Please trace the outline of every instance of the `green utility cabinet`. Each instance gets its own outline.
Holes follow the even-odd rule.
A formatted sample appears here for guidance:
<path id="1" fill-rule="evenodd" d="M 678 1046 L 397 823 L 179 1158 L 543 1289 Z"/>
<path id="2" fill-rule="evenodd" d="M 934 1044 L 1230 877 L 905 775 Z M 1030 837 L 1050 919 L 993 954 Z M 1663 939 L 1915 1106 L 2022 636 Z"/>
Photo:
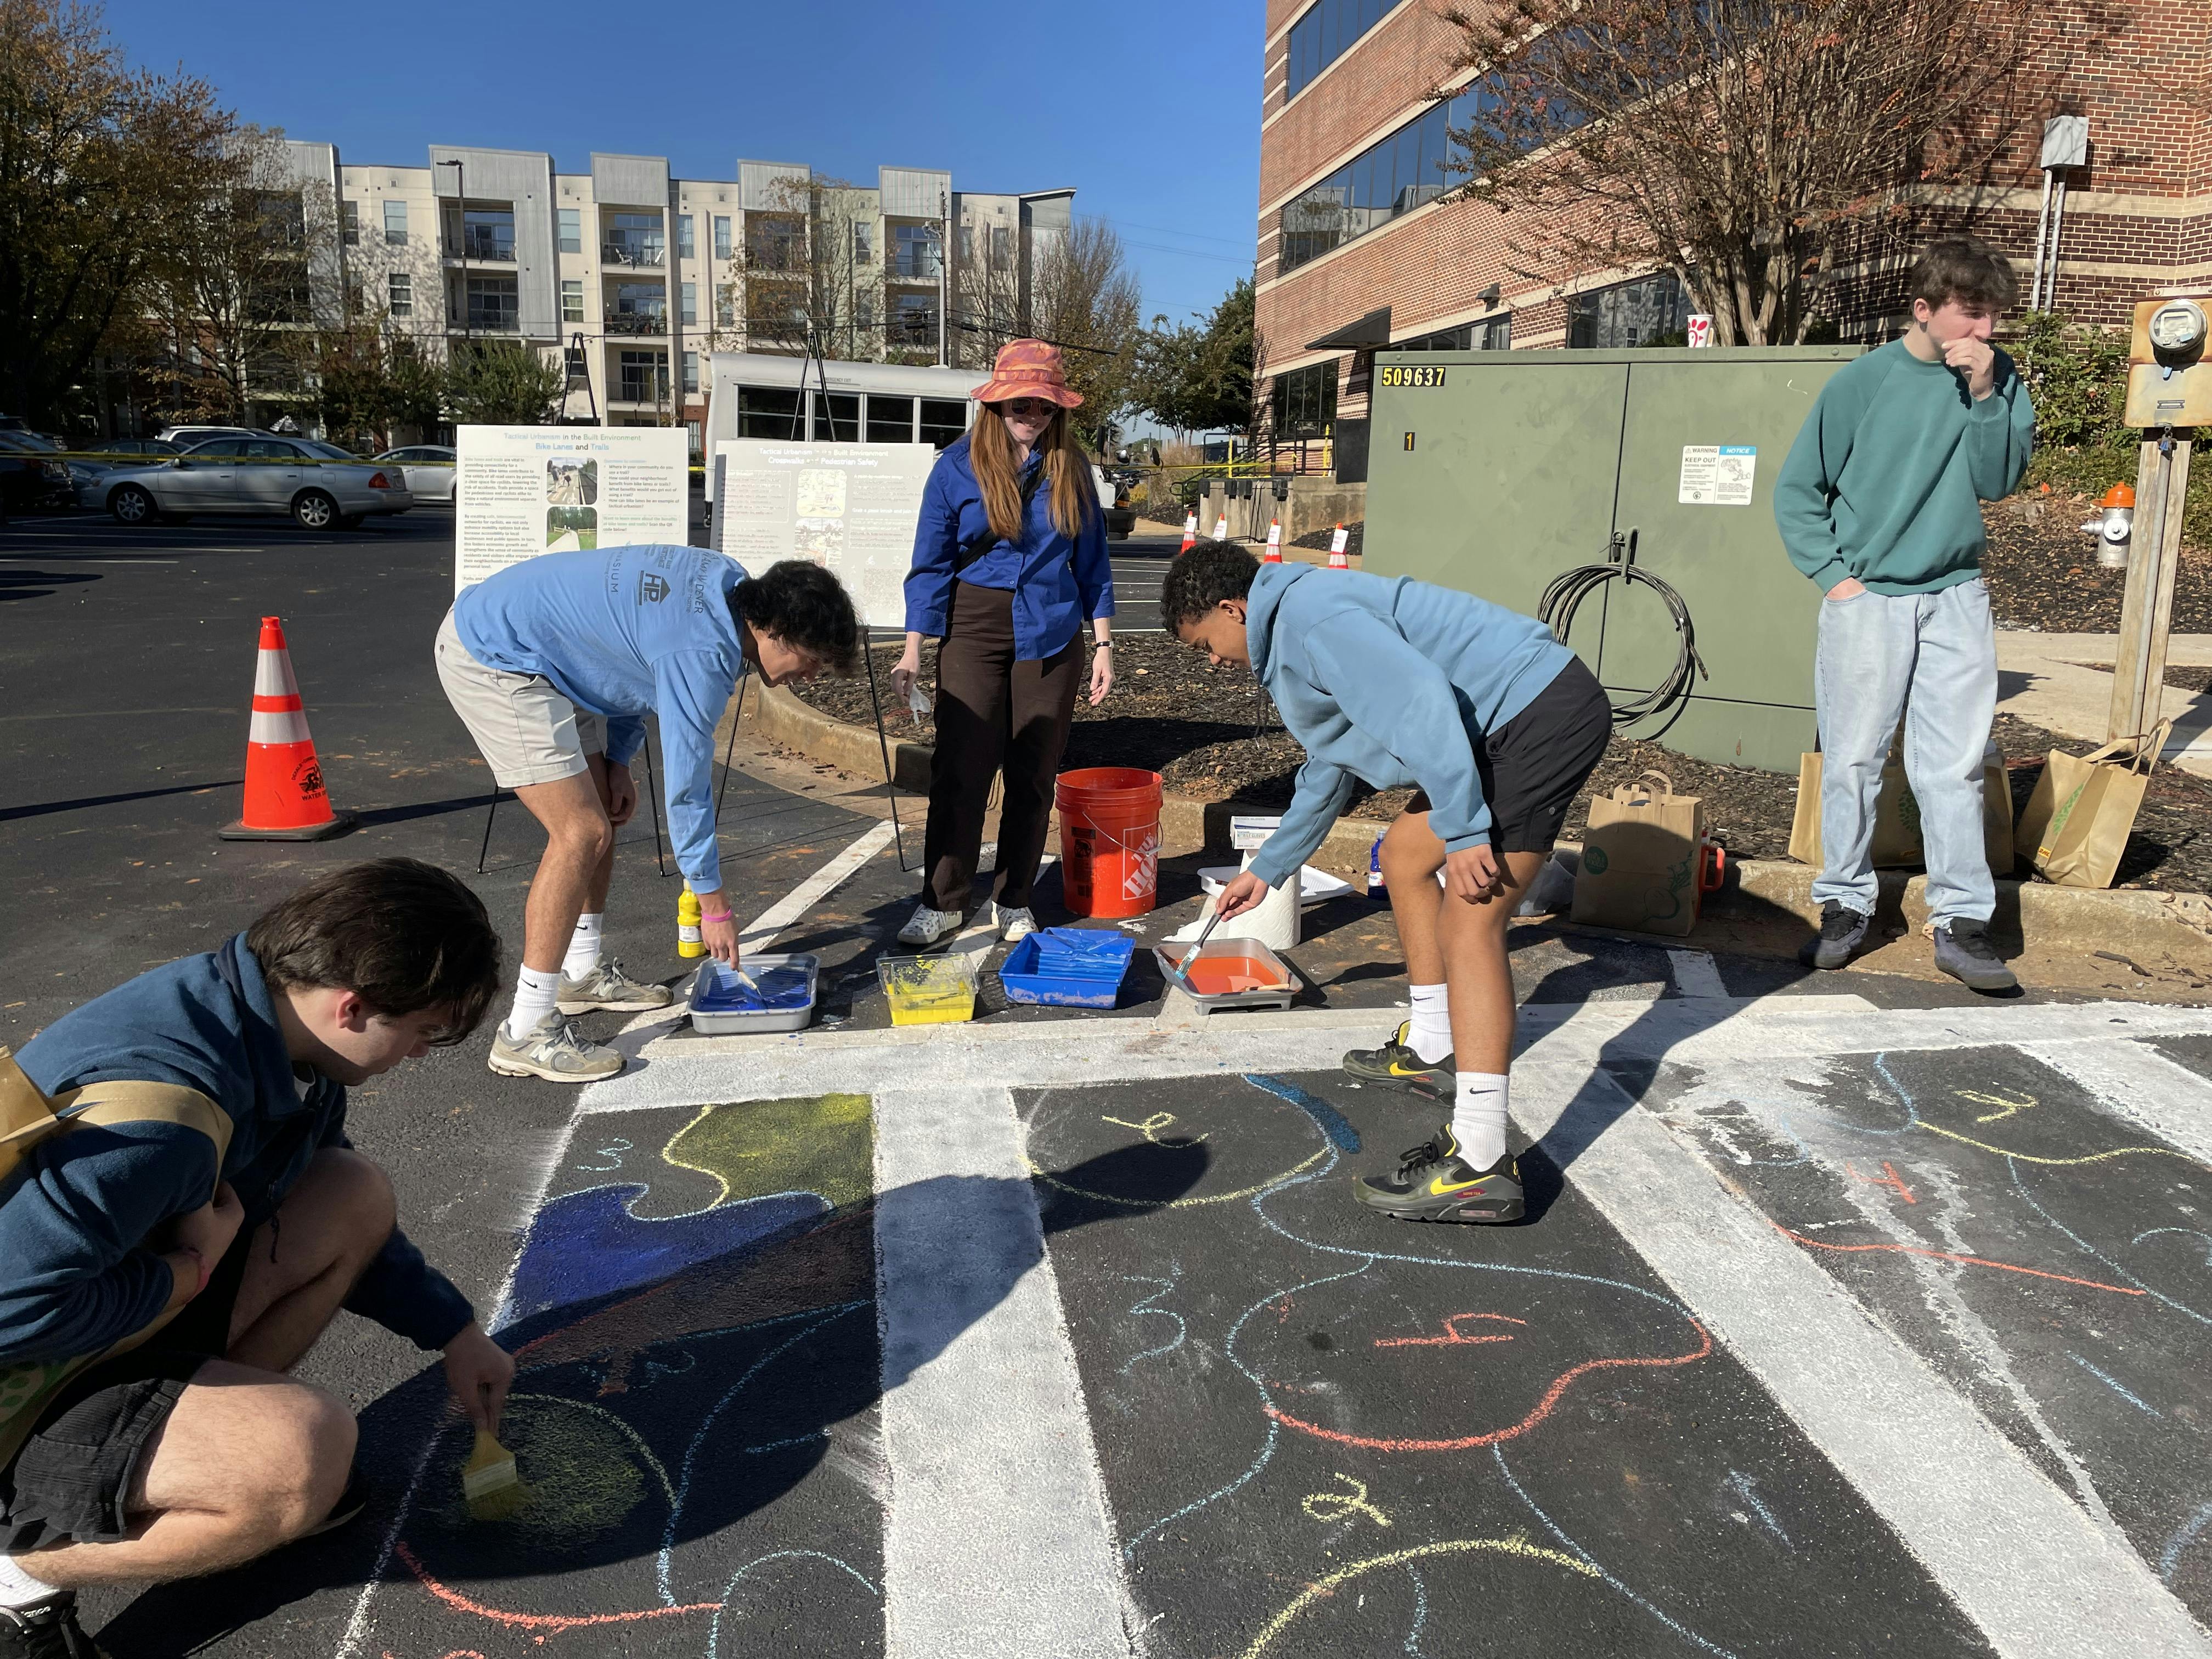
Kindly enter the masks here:
<path id="1" fill-rule="evenodd" d="M 1688 704 L 1660 734 L 1664 715 L 1636 730 L 1705 760 L 1793 773 L 1814 741 L 1814 659 L 1820 594 L 1786 558 L 1771 511 L 1775 478 L 1819 392 L 1858 347 L 1376 353 L 1363 568 L 1439 582 L 1532 615 L 1552 578 L 1572 566 L 1603 562 L 1616 535 L 1634 544 L 1636 562 L 1676 589 L 1688 609 L 1708 678 L 1696 679 Z M 1678 635 L 1664 602 L 1646 586 L 1613 581 L 1587 598 L 1569 640 L 1618 700 L 1656 688 L 1677 659 Z"/>

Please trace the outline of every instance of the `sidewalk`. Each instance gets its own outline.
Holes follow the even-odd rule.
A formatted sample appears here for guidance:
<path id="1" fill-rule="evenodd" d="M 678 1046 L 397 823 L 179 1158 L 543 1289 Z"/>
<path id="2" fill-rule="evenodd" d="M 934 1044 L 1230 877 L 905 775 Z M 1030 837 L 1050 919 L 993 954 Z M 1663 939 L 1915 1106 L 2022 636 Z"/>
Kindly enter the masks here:
<path id="1" fill-rule="evenodd" d="M 2093 744 L 2105 742 L 2117 641 L 2110 634 L 2058 634 L 2000 629 L 1996 635 L 2000 681 L 1999 711 L 2066 737 Z M 2162 756 L 2168 763 L 2199 776 L 2212 777 L 2212 693 L 2193 693 L 2168 686 L 2163 692 L 2162 714 L 2174 720 L 2173 732 Z M 2212 634 L 2174 634 L 2169 640 L 2168 661 L 2170 666 L 2212 666 Z"/>

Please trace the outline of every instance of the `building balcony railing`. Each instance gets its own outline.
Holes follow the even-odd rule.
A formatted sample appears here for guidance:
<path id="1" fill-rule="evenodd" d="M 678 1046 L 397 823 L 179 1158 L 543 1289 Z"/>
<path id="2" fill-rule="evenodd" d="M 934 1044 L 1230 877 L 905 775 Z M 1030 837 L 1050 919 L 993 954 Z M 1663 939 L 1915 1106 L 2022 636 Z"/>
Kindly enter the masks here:
<path id="1" fill-rule="evenodd" d="M 609 241 L 602 244 L 602 262 L 612 264 L 646 268 L 659 268 L 665 264 L 665 246 L 623 241 Z"/>
<path id="2" fill-rule="evenodd" d="M 502 309 L 481 309 L 471 307 L 466 313 L 465 325 L 468 331 L 478 335 L 515 335 L 520 332 L 518 313 L 514 311 Z"/>
<path id="3" fill-rule="evenodd" d="M 501 239 L 487 236 L 471 234 L 458 238 L 448 236 L 444 240 L 445 258 L 487 264 L 511 264 L 516 262 L 512 238 Z"/>
<path id="4" fill-rule="evenodd" d="M 617 313 L 606 314 L 604 319 L 605 331 L 611 335 L 659 336 L 668 333 L 668 318 L 665 313 Z"/>

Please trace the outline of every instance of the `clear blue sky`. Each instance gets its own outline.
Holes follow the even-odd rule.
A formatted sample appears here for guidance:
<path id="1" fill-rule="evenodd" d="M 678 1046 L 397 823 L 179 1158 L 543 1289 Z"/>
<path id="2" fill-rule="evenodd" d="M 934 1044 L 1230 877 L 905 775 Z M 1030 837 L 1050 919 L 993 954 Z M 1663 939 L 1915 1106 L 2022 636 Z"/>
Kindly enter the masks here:
<path id="1" fill-rule="evenodd" d="M 431 142 L 549 151 L 561 171 L 586 171 L 592 150 L 665 155 L 679 177 L 733 179 L 738 158 L 802 161 L 823 173 L 872 184 L 878 164 L 948 167 L 958 189 L 1008 191 L 1074 186 L 1078 214 L 1106 219 L 1122 236 L 1142 284 L 1145 314 L 1205 312 L 1252 264 L 1258 163 L 1263 0 L 1128 0 L 1112 9 L 1033 0 L 969 0 L 931 5 L 908 0 L 791 0 L 684 12 L 550 0 L 525 7 L 456 4 L 378 9 L 235 0 L 216 14 L 168 0 L 112 0 L 106 24 L 133 61 L 155 69 L 181 65 L 210 81 L 243 118 L 337 145 L 345 162 L 424 165 Z"/>

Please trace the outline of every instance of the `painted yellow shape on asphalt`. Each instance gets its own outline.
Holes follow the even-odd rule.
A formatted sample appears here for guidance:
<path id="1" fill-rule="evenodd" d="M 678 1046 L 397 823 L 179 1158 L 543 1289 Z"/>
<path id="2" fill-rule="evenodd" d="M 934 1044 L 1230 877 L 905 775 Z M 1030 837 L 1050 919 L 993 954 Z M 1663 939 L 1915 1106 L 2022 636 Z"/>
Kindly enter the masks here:
<path id="1" fill-rule="evenodd" d="M 1311 1603 L 1326 1596 L 1344 1583 L 1372 1571 L 1439 1555 L 1490 1552 L 1548 1563 L 1595 1580 L 1601 1576 L 1595 1565 L 1556 1550 L 1536 1546 L 1517 1537 L 1447 1540 L 1406 1549 L 1368 1559 L 1316 1581 L 1275 1617 L 1245 1651 L 1243 1659 L 1259 1659 L 1281 1632 Z"/>
<path id="2" fill-rule="evenodd" d="M 2177 1158 L 2200 1168 L 2212 1170 L 2212 1166 L 2173 1148 L 2151 1146 L 2124 1146 L 2075 1157 L 2057 1158 L 2031 1155 L 1999 1147 L 1921 1120 L 1919 1127 L 1987 1152 L 2029 1164 L 2047 1166 L 2076 1166 L 2133 1154 L 2147 1154 Z"/>
<path id="3" fill-rule="evenodd" d="M 708 1207 L 787 1192 L 817 1192 L 836 1209 L 864 1201 L 872 1192 L 872 1122 L 869 1097 L 841 1093 L 793 1099 L 706 1106 L 668 1141 L 660 1156 L 669 1164 L 711 1176 L 720 1184 L 720 1193 Z"/>

